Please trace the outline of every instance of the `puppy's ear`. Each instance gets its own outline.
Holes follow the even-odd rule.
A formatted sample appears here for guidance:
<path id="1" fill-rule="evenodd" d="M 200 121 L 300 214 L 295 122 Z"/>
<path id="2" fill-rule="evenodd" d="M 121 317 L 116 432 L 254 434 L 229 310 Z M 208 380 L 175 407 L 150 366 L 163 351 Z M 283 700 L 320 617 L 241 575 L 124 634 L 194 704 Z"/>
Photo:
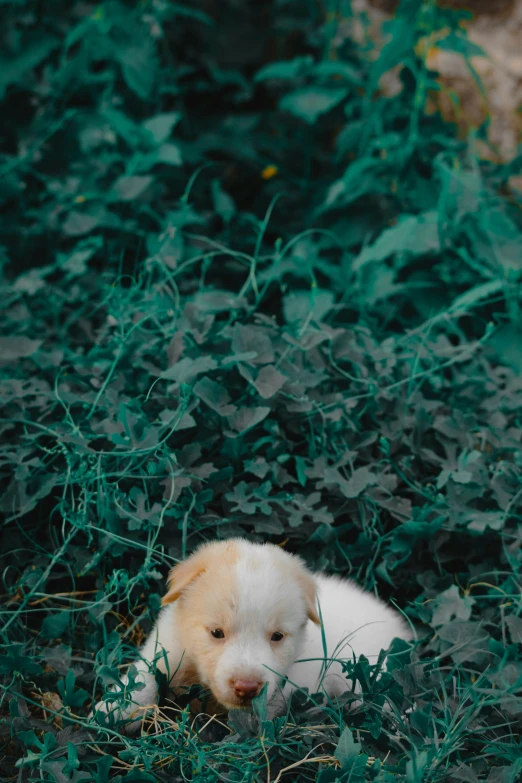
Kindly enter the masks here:
<path id="1" fill-rule="evenodd" d="M 204 544 L 189 557 L 172 568 L 168 578 L 168 590 L 162 601 L 162 605 L 173 603 L 181 596 L 185 589 L 214 564 L 230 568 L 237 558 L 237 539 L 231 539 L 226 541 L 208 543 Z"/>
<path id="2" fill-rule="evenodd" d="M 204 549 L 193 554 L 185 561 L 179 563 L 171 569 L 168 579 L 168 590 L 162 600 L 162 605 L 164 605 L 175 602 L 181 595 L 186 588 L 207 569 L 208 560 Z"/>
<path id="3" fill-rule="evenodd" d="M 299 569 L 298 579 L 304 596 L 307 609 L 308 618 L 315 624 L 320 625 L 321 622 L 317 607 L 317 585 L 313 576 L 303 564 Z"/>

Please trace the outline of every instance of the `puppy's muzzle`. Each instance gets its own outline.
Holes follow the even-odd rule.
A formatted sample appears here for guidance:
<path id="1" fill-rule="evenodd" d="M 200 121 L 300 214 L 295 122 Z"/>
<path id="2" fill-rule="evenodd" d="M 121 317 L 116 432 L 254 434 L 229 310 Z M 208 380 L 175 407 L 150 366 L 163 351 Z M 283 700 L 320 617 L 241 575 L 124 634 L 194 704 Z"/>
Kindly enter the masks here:
<path id="1" fill-rule="evenodd" d="M 233 689 L 235 696 L 240 699 L 245 701 L 249 701 L 256 697 L 262 688 L 263 683 L 253 679 L 236 679 L 231 681 L 231 685 Z"/>

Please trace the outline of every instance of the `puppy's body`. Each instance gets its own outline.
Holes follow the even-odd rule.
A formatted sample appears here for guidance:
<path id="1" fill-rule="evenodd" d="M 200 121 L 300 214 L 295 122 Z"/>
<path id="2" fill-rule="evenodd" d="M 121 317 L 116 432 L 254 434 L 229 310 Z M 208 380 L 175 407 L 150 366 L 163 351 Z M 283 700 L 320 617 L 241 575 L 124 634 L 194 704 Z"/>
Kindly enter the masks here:
<path id="1" fill-rule="evenodd" d="M 174 568 L 169 579 L 170 587 L 163 601 L 164 606 L 136 664 L 144 688 L 132 696 L 137 705 L 153 705 L 157 698 L 154 664 L 168 676 L 171 688 L 175 690 L 197 683 L 207 686 L 217 701 L 226 708 L 247 707 L 266 683 L 269 710 L 274 714 L 283 707 L 287 696 L 296 687 L 306 688 L 312 693 L 324 690 L 330 695 L 339 695 L 348 685 L 342 670 L 342 661 L 363 654 L 373 663 L 381 651 L 388 648 L 395 637 L 410 638 L 409 629 L 399 614 L 375 597 L 348 581 L 309 572 L 301 560 L 272 545 L 253 544 L 240 539 L 205 545 L 188 559 Z M 103 712 L 113 708 L 106 700 L 96 708 Z"/>
<path id="2" fill-rule="evenodd" d="M 342 662 L 363 655 L 372 663 L 376 662 L 381 650 L 387 650 L 394 638 L 411 639 L 410 629 L 400 614 L 353 582 L 335 577 L 319 574 L 315 576 L 321 613 L 322 627 L 312 623 L 307 623 L 304 641 L 299 657 L 288 672 L 288 680 L 308 689 L 310 693 L 325 690 L 330 696 L 339 695 L 349 687 L 342 667 Z M 323 631 L 326 645 L 326 665 L 323 645 Z"/>

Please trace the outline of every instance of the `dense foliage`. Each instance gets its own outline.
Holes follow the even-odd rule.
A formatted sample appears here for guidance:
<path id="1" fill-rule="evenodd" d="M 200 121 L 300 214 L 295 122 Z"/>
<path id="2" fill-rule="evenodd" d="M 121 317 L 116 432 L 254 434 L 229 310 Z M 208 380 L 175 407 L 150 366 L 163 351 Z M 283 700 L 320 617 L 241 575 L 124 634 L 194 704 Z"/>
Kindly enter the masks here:
<path id="1" fill-rule="evenodd" d="M 463 15 L 429 2 L 402 0 L 378 52 L 363 17 L 354 18 L 349 2 L 289 0 L 107 2 L 3 0 L 1 68 L 2 329 L 0 338 L 2 566 L 2 777 L 22 781 L 351 781 L 480 781 L 514 783 L 522 771 L 522 603 L 521 599 L 522 419 L 522 258 L 520 157 L 500 165 L 481 159 L 487 128 L 472 129 L 464 139 L 433 110 L 433 95 L 444 88 L 424 63 L 432 43 L 468 56 L 477 54 L 459 23 Z M 253 715 L 195 716 L 189 701 L 165 704 L 136 739 L 87 723 L 92 700 L 115 682 L 156 617 L 168 567 L 202 540 L 233 535 L 272 541 L 304 556 L 310 565 L 352 577 L 400 606 L 417 628 L 418 643 L 411 652 L 399 644 L 382 677 L 363 658 L 347 667 L 347 679 L 362 684 L 362 706 L 326 704 L 305 694 L 294 700 L 290 715 L 267 722 L 262 701 Z M 380 79 L 394 69 L 402 89 L 382 93 Z"/>

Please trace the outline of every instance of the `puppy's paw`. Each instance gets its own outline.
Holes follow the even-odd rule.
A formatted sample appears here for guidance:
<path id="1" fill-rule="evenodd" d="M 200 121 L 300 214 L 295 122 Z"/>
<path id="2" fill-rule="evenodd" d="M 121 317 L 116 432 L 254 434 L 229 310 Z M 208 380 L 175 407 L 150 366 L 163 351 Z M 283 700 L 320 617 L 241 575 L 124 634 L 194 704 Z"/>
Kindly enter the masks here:
<path id="1" fill-rule="evenodd" d="M 109 728 L 130 735 L 137 733 L 146 720 L 157 708 L 158 695 L 156 682 L 154 677 L 149 671 L 137 670 L 133 664 L 127 673 L 123 676 L 119 687 L 110 686 L 103 699 L 97 703 L 88 718 L 89 722 L 101 728 Z"/>
<path id="2" fill-rule="evenodd" d="M 122 703 L 121 700 L 100 700 L 88 716 L 88 721 L 92 724 L 100 728 L 108 728 L 119 731 L 127 735 L 133 735 L 137 733 L 144 722 L 144 720 L 154 709 L 154 705 L 142 705 L 128 702 Z"/>

